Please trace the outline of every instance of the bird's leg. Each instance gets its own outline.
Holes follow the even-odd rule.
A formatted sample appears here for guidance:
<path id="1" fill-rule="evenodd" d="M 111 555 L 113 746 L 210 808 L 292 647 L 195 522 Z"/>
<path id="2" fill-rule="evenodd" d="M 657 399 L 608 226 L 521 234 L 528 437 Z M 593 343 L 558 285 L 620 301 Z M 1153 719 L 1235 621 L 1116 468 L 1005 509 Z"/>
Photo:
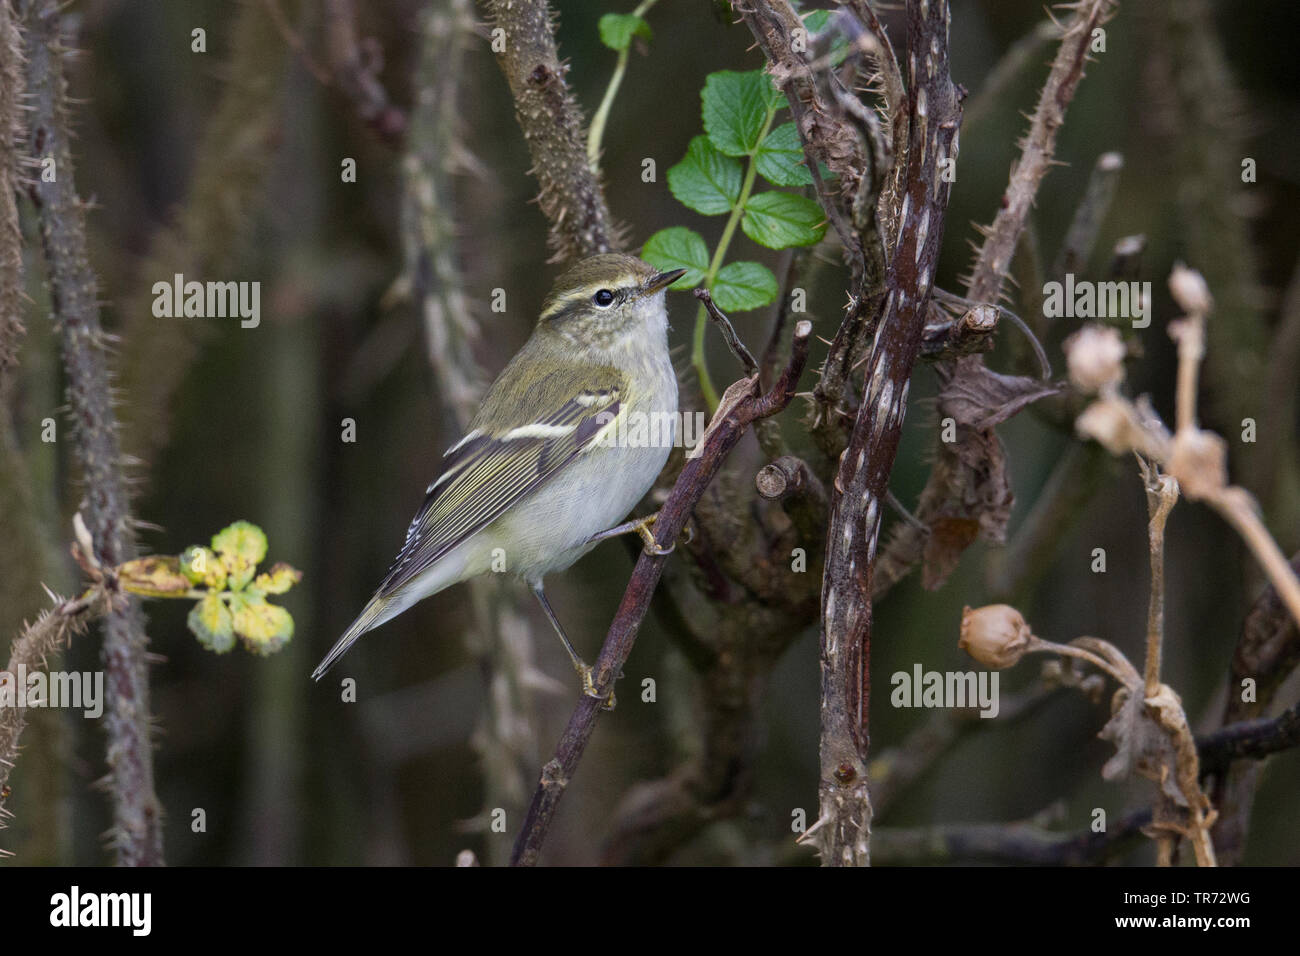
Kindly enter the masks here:
<path id="1" fill-rule="evenodd" d="M 642 539 L 644 543 L 644 549 L 647 553 L 655 555 L 665 555 L 671 553 L 675 548 L 675 542 L 667 548 L 661 548 L 657 543 L 650 529 L 658 517 L 656 513 L 646 517 L 633 519 L 607 530 L 594 535 L 587 540 L 588 544 L 600 541 L 627 533 L 636 532 Z"/>
<path id="2" fill-rule="evenodd" d="M 533 592 L 563 644 L 581 680 L 584 693 L 592 698 L 601 698 L 595 688 L 591 667 L 582 660 L 571 643 L 545 595 L 541 582 L 530 585 Z M 602 701 L 602 709 L 612 711 L 617 704 L 613 689 Z"/>

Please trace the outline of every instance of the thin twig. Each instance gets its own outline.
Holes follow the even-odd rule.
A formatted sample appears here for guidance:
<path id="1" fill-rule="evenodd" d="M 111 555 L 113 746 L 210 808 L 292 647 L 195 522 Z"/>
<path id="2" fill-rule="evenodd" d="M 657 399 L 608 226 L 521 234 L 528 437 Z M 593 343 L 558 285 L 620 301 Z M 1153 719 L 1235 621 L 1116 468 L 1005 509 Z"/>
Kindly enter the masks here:
<path id="1" fill-rule="evenodd" d="M 358 37 L 356 10 L 352 0 L 325 0 L 325 30 L 329 60 L 339 88 L 352 103 L 360 119 L 382 139 L 391 144 L 399 144 L 405 132 L 407 120 L 405 114 L 392 104 L 377 75 L 381 68 L 379 45 L 371 37 L 363 41 Z"/>
<path id="2" fill-rule="evenodd" d="M 1041 866 L 1082 866 L 1103 862 L 1137 844 L 1152 815 L 1148 808 L 1128 813 L 1099 833 L 1090 828 L 1072 832 L 1053 832 L 1031 822 L 1006 824 L 948 824 L 911 828 L 883 828 L 877 832 L 876 865 L 915 865 L 951 863 L 996 863 Z"/>
<path id="3" fill-rule="evenodd" d="M 884 102 L 885 114 L 894 122 L 905 124 L 907 101 L 907 91 L 891 41 L 869 0 L 850 0 L 849 4 L 859 20 L 867 26 L 875 45 L 869 52 L 877 70 Z M 842 18 L 841 23 L 849 22 Z"/>
<path id="4" fill-rule="evenodd" d="M 1136 280 L 1141 270 L 1141 261 L 1147 242 L 1145 235 L 1135 234 L 1119 238 L 1113 247 L 1107 274 L 1111 279 Z"/>
<path id="5" fill-rule="evenodd" d="M 1267 712 L 1279 689 L 1300 661 L 1300 627 L 1290 616 L 1274 588 L 1266 586 L 1246 615 L 1239 634 L 1230 669 L 1223 719 L 1224 726 L 1256 719 Z M 1216 777 L 1213 799 L 1220 816 L 1214 827 L 1214 841 L 1222 866 L 1238 865 L 1244 854 L 1260 767 L 1254 762 L 1235 761 Z M 1300 553 L 1291 557 L 1292 571 L 1300 571 Z M 1206 751 L 1202 749 L 1203 773 L 1206 769 Z M 1254 694 L 1244 693 L 1247 686 L 1253 686 Z"/>
<path id="6" fill-rule="evenodd" d="M 1174 479 L 1161 473 L 1158 466 L 1139 458 L 1146 485 L 1149 516 L 1148 532 L 1151 572 L 1146 654 L 1144 671 L 1146 698 L 1154 697 L 1159 690 L 1164 627 L 1164 535 L 1167 519 L 1178 497 L 1178 484 Z"/>
<path id="7" fill-rule="evenodd" d="M 702 303 L 710 319 L 717 325 L 729 348 L 741 364 L 747 376 L 753 376 L 759 373 L 759 366 L 752 354 L 740 339 L 727 316 L 719 310 L 707 289 L 698 287 L 694 292 L 695 297 Z"/>
<path id="8" fill-rule="evenodd" d="M 823 261 L 816 253 L 816 247 L 803 247 L 793 250 L 789 257 L 775 318 L 761 359 L 762 380 L 765 384 L 773 380 L 783 365 L 782 346 L 785 336 L 784 330 L 792 312 L 794 298 L 793 291 L 796 287 L 803 289 L 806 294 L 819 264 Z"/>
<path id="9" fill-rule="evenodd" d="M 947 305 L 963 309 L 969 314 L 981 309 L 995 309 L 998 318 L 1006 316 L 1024 336 L 1029 343 L 1038 363 L 1040 377 L 1044 382 L 1052 378 L 1052 368 L 1044 347 L 1036 335 L 1021 317 L 1004 306 L 996 306 L 982 305 L 969 299 L 935 288 L 934 293 L 935 299 Z"/>
<path id="10" fill-rule="evenodd" d="M 967 298 L 980 302 L 997 303 L 1000 298 L 1003 281 L 1019 236 L 1026 223 L 1040 184 L 1054 160 L 1057 133 L 1064 121 L 1065 113 L 1084 74 L 1093 30 L 1110 19 L 1114 12 L 1116 0 L 1087 0 L 1079 5 L 1064 34 L 1047 80 L 1043 87 L 1018 159 L 1015 164 L 999 211 L 986 233 L 967 285 Z"/>
<path id="11" fill-rule="evenodd" d="M 701 444 L 702 450 L 687 460 L 654 525 L 655 540 L 661 553 L 642 551 L 593 669 L 596 697 L 584 696 L 574 709 L 553 758 L 542 770 L 541 778 L 513 850 L 513 865 L 535 865 L 559 802 L 575 772 L 591 736 L 604 699 L 608 696 L 630 653 L 662 572 L 668 549 L 682 531 L 695 506 L 731 450 L 754 420 L 778 413 L 792 401 L 805 362 L 812 330 L 811 322 L 802 321 L 796 326 L 789 364 L 771 390 L 760 395 L 756 378 L 744 379 L 728 388 Z"/>
<path id="12" fill-rule="evenodd" d="M 1054 278 L 1061 279 L 1066 273 L 1076 273 L 1086 268 L 1102 223 L 1110 207 L 1123 165 L 1123 156 L 1117 152 L 1107 152 L 1097 158 L 1091 174 L 1083 198 L 1078 205 L 1052 270 Z"/>
<path id="13" fill-rule="evenodd" d="M 1200 736 L 1196 739 L 1203 774 L 1219 771 L 1232 760 L 1245 759 L 1259 760 L 1276 753 L 1300 746 L 1300 702 L 1276 717 L 1258 719 L 1231 724 L 1214 732 Z"/>
<path id="14" fill-rule="evenodd" d="M 866 156 L 879 145 L 872 141 L 864 142 L 854 125 L 845 115 L 841 106 L 821 85 L 807 54 L 794 39 L 805 24 L 787 0 L 735 0 L 734 8 L 748 26 L 767 60 L 777 86 L 785 93 L 802 143 L 819 201 L 842 244 L 855 277 L 855 285 L 859 285 L 868 267 L 865 248 L 878 248 L 879 242 L 866 244 L 854 226 L 852 210 L 865 179 L 874 196 L 871 182 L 882 173 L 879 155 Z M 817 163 L 824 163 L 836 178 L 834 185 L 822 179 Z"/>
<path id="15" fill-rule="evenodd" d="M 602 144 L 607 123 L 612 111 L 613 104 L 626 73 L 633 43 L 629 42 L 618 54 L 616 65 L 601 101 L 592 119 L 588 134 L 587 153 L 589 165 L 593 174 L 599 176 L 599 163 L 602 151 Z M 658 0 L 643 0 L 630 14 L 636 17 L 644 17 Z"/>
<path id="16" fill-rule="evenodd" d="M 1052 559 L 1070 528 L 1079 520 L 1087 504 L 1101 486 L 1110 458 L 1096 445 L 1073 438 L 1054 464 L 1052 471 L 1035 498 L 1029 512 L 1004 550 L 996 555 L 988 568 L 987 585 L 991 595 L 1015 603 L 1015 599 L 1029 592 L 1041 576 L 1050 570 Z"/>
<path id="17" fill-rule="evenodd" d="M 6 681 L 17 681 L 23 673 L 34 673 L 44 665 L 45 659 L 65 647 L 73 635 L 83 633 L 90 624 L 105 615 L 110 609 L 110 589 L 98 585 L 77 598 L 56 599 L 53 606 L 45 610 L 13 640 L 11 651 L 5 670 L 0 673 L 0 687 Z M 15 693 L 13 706 L 0 707 L 0 822 L 6 815 L 3 793 L 20 751 L 19 741 L 26 722 L 26 707 L 21 689 L 14 687 L 7 690 Z"/>
<path id="18" fill-rule="evenodd" d="M 997 107 L 1005 104 L 1011 92 L 1012 85 L 1030 65 L 1038 66 L 1041 62 L 1038 58 L 1041 51 L 1052 41 L 1061 37 L 1063 28 L 1053 19 L 1041 20 L 1027 33 L 1012 44 L 988 73 L 980 87 L 972 94 L 964 111 L 963 126 L 968 135 Z"/>
<path id="19" fill-rule="evenodd" d="M 1271 511 L 1276 510 L 1283 497 L 1276 492 L 1279 486 L 1279 463 L 1286 461 L 1288 453 L 1294 461 L 1296 445 L 1294 430 L 1288 426 L 1296 420 L 1297 377 L 1300 373 L 1300 261 L 1296 262 L 1283 297 L 1275 334 L 1269 346 L 1269 360 L 1259 425 L 1260 433 L 1270 436 L 1272 440 L 1260 443 L 1256 452 L 1260 459 L 1256 469 L 1259 479 L 1258 492 L 1261 500 Z"/>
<path id="20" fill-rule="evenodd" d="M 1178 368 L 1176 388 L 1177 427 L 1166 466 L 1179 482 L 1188 499 L 1205 501 L 1232 525 L 1254 554 L 1296 621 L 1300 623 L 1300 580 L 1263 523 L 1253 498 L 1243 488 L 1227 485 L 1225 444 L 1221 437 L 1197 428 L 1197 384 L 1200 365 L 1205 356 L 1205 324 L 1213 303 L 1203 277 L 1177 263 L 1168 283 L 1177 303 L 1188 312 L 1187 317 L 1170 325 L 1170 333 L 1178 343 Z"/>
<path id="21" fill-rule="evenodd" d="M 954 708 L 937 711 L 898 744 L 872 757 L 869 767 L 873 812 L 882 818 L 904 793 L 931 769 L 965 737 L 986 729 L 1002 729 L 1037 712 L 1061 689 L 1040 681 L 1031 687 L 1014 695 L 1002 694 L 996 721 L 983 718 L 979 707 Z M 873 851 L 874 863 L 881 862 Z"/>
<path id="22" fill-rule="evenodd" d="M 332 84 L 333 78 L 328 70 L 315 61 L 302 38 L 301 34 L 295 29 L 279 6 L 278 0 L 262 0 L 262 5 L 277 31 L 286 44 L 300 59 L 305 67 L 319 83 L 326 87 Z"/>
<path id="23" fill-rule="evenodd" d="M 999 309 L 989 305 L 982 305 L 963 311 L 955 317 L 934 302 L 930 310 L 930 315 L 923 330 L 920 358 L 930 362 L 949 361 L 961 356 L 991 350 L 994 346 L 994 336 L 999 324 Z"/>

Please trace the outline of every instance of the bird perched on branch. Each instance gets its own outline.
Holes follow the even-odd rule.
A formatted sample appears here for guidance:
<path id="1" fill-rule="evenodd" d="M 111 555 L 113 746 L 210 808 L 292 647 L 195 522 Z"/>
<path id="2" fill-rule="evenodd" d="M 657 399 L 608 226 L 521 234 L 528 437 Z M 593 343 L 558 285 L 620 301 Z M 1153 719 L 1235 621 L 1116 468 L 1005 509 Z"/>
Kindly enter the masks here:
<path id="1" fill-rule="evenodd" d="M 668 458 L 676 431 L 653 428 L 653 444 L 611 439 L 648 430 L 625 428 L 628 421 L 667 421 L 675 424 L 679 389 L 668 351 L 665 292 L 686 270 L 660 271 L 631 255 L 605 254 L 582 260 L 559 277 L 544 303 L 533 335 L 490 387 L 466 435 L 445 453 L 442 473 L 430 484 L 394 564 L 370 601 L 322 660 L 312 675 L 318 681 L 361 636 L 420 601 L 458 582 L 503 567 L 528 583 L 563 643 L 588 694 L 596 696 L 590 668 L 576 652 L 544 595 L 543 577 L 570 566 L 602 539 L 635 530 L 654 548 L 646 519 L 618 524 L 652 486 Z"/>

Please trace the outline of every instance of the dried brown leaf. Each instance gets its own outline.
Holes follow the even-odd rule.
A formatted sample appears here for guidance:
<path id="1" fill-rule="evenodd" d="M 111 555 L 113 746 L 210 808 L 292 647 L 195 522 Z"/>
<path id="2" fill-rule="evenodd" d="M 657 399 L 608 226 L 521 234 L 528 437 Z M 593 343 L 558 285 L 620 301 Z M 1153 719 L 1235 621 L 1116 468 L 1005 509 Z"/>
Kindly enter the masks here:
<path id="1" fill-rule="evenodd" d="M 1174 693 L 1166 687 L 1169 695 L 1153 697 L 1151 707 L 1140 691 L 1134 693 L 1125 688 L 1118 691 L 1112 717 L 1098 734 L 1100 738 L 1112 742 L 1116 747 L 1116 754 L 1107 761 L 1102 770 L 1103 778 L 1110 781 L 1127 779 L 1134 772 L 1157 783 L 1163 794 L 1179 806 L 1187 808 L 1188 802 L 1179 786 L 1175 745 L 1161 719 L 1169 720 L 1169 709 L 1174 707 L 1181 715 L 1181 705 Z"/>
<path id="2" fill-rule="evenodd" d="M 1002 375 L 978 363 L 962 363 L 939 394 L 939 406 L 943 414 L 954 418 L 958 424 L 967 425 L 980 430 L 987 430 L 1008 419 L 1036 400 L 1058 393 L 1059 387 L 1049 382 L 1027 377 Z"/>

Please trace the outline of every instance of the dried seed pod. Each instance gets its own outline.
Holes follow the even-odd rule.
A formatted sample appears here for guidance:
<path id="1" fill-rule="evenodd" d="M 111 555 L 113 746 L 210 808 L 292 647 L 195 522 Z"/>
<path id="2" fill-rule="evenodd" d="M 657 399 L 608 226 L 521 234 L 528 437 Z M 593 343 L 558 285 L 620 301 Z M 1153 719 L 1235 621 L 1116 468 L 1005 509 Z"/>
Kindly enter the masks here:
<path id="1" fill-rule="evenodd" d="M 1227 457 L 1227 444 L 1221 437 L 1210 432 L 1194 428 L 1180 430 L 1175 434 L 1167 469 L 1178 480 L 1180 488 L 1189 499 L 1202 499 L 1222 491 L 1228 486 Z"/>
<path id="2" fill-rule="evenodd" d="M 1082 437 L 1096 440 L 1112 454 L 1121 454 L 1144 446 L 1142 434 L 1125 402 L 1115 395 L 1103 397 L 1086 408 L 1078 417 L 1075 424 L 1076 432 Z"/>
<path id="3" fill-rule="evenodd" d="M 1188 268 L 1180 262 L 1175 264 L 1168 281 L 1168 286 L 1172 296 L 1180 307 L 1189 314 L 1207 315 L 1213 308 L 1213 299 L 1204 278 L 1198 271 Z"/>
<path id="4" fill-rule="evenodd" d="M 968 606 L 963 609 L 959 646 L 979 662 L 994 669 L 1005 669 L 1017 664 L 1032 644 L 1032 631 L 1019 611 L 1009 605 L 996 604 L 973 609 Z"/>
<path id="5" fill-rule="evenodd" d="M 1097 392 L 1106 387 L 1118 384 L 1124 377 L 1123 359 L 1126 353 L 1125 344 L 1116 329 L 1089 323 L 1064 341 L 1070 380 L 1075 386 L 1085 393 Z"/>

